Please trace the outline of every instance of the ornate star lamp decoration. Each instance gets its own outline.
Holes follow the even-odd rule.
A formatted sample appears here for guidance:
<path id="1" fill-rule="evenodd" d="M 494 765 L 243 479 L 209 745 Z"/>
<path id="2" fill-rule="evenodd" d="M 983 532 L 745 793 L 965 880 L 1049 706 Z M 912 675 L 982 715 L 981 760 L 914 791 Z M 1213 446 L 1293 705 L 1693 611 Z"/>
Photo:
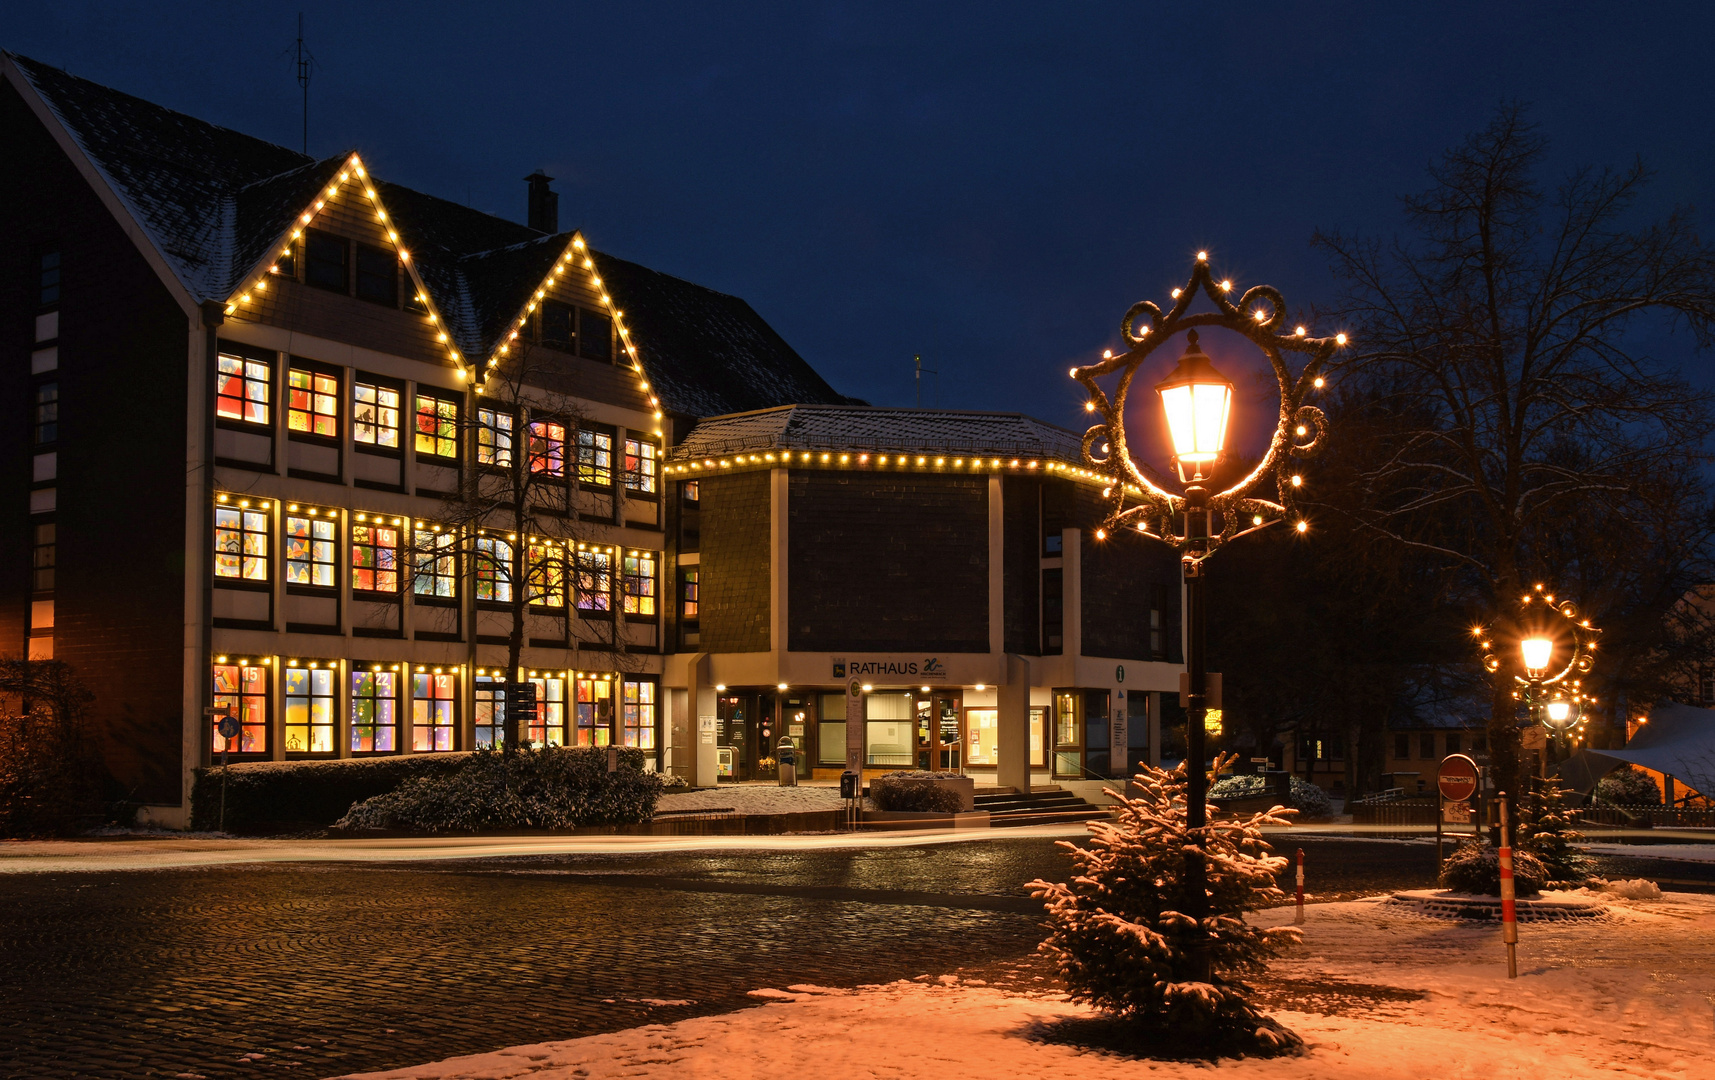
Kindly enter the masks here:
<path id="1" fill-rule="evenodd" d="M 1199 252 L 1186 286 L 1173 292 L 1174 304 L 1164 313 L 1156 303 L 1141 300 L 1126 312 L 1120 328 L 1128 351 L 1105 354 L 1101 362 L 1070 370 L 1089 393 L 1086 410 L 1102 418 L 1082 437 L 1083 460 L 1114 482 L 1105 490 L 1108 506 L 1105 529 L 1132 528 L 1174 546 L 1190 564 L 1198 562 L 1224 542 L 1286 520 L 1302 533 L 1309 528 L 1295 501 L 1304 481 L 1294 463 L 1319 449 L 1327 429 L 1324 413 L 1305 399 L 1326 384 L 1320 368 L 1346 341 L 1346 334 L 1312 338 L 1301 324 L 1288 329 L 1286 304 L 1277 289 L 1259 284 L 1233 300 L 1231 281 L 1214 279 L 1206 252 Z M 1219 492 L 1209 488 L 1214 468 L 1224 460 L 1234 386 L 1199 348 L 1197 328 L 1220 327 L 1245 337 L 1267 356 L 1280 386 L 1279 421 L 1266 453 L 1248 473 Z M 1164 408 L 1182 490 L 1173 492 L 1151 480 L 1132 457 L 1124 416 L 1139 366 L 1180 331 L 1187 331 L 1188 345 L 1175 370 L 1154 387 Z M 1211 300 L 1216 310 L 1190 313 L 1192 302 L 1200 294 Z M 1111 397 L 1097 381 L 1118 372 L 1119 377 Z M 1290 353 L 1306 357 L 1296 374 L 1284 358 Z M 1251 494 L 1272 482 L 1274 499 Z M 1192 528 L 1194 514 L 1203 515 L 1202 530 Z"/>

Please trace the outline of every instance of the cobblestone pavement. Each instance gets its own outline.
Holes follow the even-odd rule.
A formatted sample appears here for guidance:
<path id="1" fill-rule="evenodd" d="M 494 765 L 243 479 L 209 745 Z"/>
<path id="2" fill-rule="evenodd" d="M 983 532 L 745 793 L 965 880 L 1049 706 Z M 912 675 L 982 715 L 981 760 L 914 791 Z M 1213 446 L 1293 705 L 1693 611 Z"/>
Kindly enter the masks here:
<path id="1" fill-rule="evenodd" d="M 1028 958 L 1040 934 L 1038 910 L 1021 885 L 1035 876 L 1063 877 L 1066 861 L 1049 840 L 1037 838 L 964 844 L 845 850 L 550 856 L 452 863 L 270 865 L 191 870 L 8 875 L 0 881 L 0 1071 L 5 1077 L 326 1077 L 744 1007 L 748 990 L 797 984 L 850 985 L 958 971 L 1038 981 L 1046 972 Z M 1433 846 L 1305 838 L 1312 892 L 1324 899 L 1427 884 L 1433 870 Z"/>

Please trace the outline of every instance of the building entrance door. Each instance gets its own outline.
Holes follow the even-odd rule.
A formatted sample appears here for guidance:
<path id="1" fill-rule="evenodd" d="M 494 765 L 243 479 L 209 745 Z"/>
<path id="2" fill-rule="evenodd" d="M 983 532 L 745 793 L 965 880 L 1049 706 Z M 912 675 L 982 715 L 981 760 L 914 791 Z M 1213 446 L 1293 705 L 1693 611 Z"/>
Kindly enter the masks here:
<path id="1" fill-rule="evenodd" d="M 717 698 L 717 740 L 719 747 L 719 778 L 737 781 L 750 779 L 754 760 L 753 735 L 757 711 L 755 695 L 746 694 L 723 694 Z"/>
<path id="2" fill-rule="evenodd" d="M 916 695 L 915 710 L 917 733 L 917 768 L 927 771 L 962 772 L 962 743 L 963 739 L 961 697 L 957 691 L 934 691 Z"/>

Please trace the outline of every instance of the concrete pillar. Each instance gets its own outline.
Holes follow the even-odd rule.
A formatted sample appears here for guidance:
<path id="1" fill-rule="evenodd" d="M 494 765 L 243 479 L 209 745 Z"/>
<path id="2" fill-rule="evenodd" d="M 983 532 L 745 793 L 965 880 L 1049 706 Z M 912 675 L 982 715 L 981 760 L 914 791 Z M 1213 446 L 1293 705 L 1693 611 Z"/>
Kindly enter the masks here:
<path id="1" fill-rule="evenodd" d="M 1162 694 L 1158 691 L 1150 691 L 1147 696 L 1147 719 L 1148 762 L 1151 766 L 1159 768 L 1161 763 L 1161 720 Z"/>
<path id="2" fill-rule="evenodd" d="M 692 714 L 688 728 L 691 742 L 683 754 L 684 775 L 693 786 L 714 786 L 718 781 L 718 758 L 715 739 L 716 697 L 708 653 L 698 653 L 686 658 L 686 704 Z"/>
<path id="3" fill-rule="evenodd" d="M 1003 680 L 997 689 L 997 785 L 1011 787 L 1022 793 L 1030 791 L 1029 721 L 1030 671 L 1028 663 L 1016 654 L 1007 653 L 1005 657 L 1005 671 Z"/>

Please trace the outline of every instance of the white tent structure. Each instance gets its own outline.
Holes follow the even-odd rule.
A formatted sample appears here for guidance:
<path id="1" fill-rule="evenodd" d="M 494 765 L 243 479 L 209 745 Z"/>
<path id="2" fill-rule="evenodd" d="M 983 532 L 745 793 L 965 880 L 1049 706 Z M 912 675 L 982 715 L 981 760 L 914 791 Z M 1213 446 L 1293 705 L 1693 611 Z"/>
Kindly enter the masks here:
<path id="1" fill-rule="evenodd" d="M 1684 786 L 1706 795 L 1715 793 L 1715 710 L 1673 703 L 1656 706 L 1646 721 L 1621 750 L 1586 750 L 1573 754 L 1555 772 L 1580 794 L 1589 794 L 1604 775 L 1621 765 L 1630 764 L 1665 774 Z"/>

